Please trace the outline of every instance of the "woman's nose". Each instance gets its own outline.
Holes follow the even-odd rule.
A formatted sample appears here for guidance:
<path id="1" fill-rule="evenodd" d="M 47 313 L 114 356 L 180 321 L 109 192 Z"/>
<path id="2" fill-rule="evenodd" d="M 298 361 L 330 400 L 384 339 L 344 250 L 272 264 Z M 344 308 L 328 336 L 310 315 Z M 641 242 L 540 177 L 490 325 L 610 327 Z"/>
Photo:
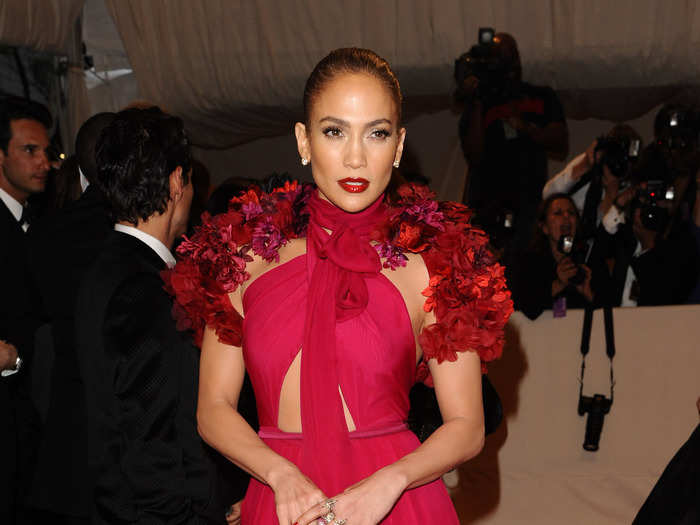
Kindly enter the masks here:
<path id="1" fill-rule="evenodd" d="M 360 137 L 352 138 L 347 144 L 345 152 L 344 165 L 349 168 L 356 169 L 367 166 L 366 157 L 364 145 Z"/>

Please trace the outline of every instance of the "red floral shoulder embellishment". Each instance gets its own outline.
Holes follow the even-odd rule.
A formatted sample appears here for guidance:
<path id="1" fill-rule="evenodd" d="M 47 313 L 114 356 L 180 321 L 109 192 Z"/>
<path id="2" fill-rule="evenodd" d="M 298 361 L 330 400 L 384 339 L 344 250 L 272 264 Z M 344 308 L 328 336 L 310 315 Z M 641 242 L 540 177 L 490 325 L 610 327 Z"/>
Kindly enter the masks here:
<path id="1" fill-rule="evenodd" d="M 472 350 L 478 353 L 482 362 L 482 371 L 486 371 L 485 364 L 501 356 L 504 342 L 503 329 L 514 309 L 511 294 L 506 285 L 503 266 L 497 263 L 487 248 L 488 238 L 484 232 L 469 225 L 471 213 L 466 206 L 456 203 L 435 201 L 433 193 L 425 186 L 405 185 L 398 189 L 398 197 L 393 204 L 386 223 L 380 227 L 376 236 L 400 250 L 422 254 L 429 272 L 430 282 L 423 294 L 426 298 L 424 310 L 435 312 L 437 322 L 425 328 L 419 338 L 424 353 L 425 361 L 434 358 L 441 362 L 445 360 L 454 361 L 458 352 Z"/>
<path id="2" fill-rule="evenodd" d="M 292 182 L 268 194 L 255 187 L 232 199 L 227 212 L 213 217 L 206 212 L 202 217 L 202 224 L 191 238 L 186 238 L 177 250 L 178 262 L 174 268 L 163 273 L 166 290 L 175 297 L 173 312 L 179 329 L 192 331 L 196 345 L 201 345 L 204 329 L 207 324 L 215 328 L 221 342 L 240 347 L 242 336 L 242 318 L 232 306 L 228 296 L 250 277 L 245 265 L 252 260 L 250 252 L 268 261 L 279 261 L 279 250 L 289 239 L 304 236 L 308 222 L 306 204 L 313 187 Z"/>

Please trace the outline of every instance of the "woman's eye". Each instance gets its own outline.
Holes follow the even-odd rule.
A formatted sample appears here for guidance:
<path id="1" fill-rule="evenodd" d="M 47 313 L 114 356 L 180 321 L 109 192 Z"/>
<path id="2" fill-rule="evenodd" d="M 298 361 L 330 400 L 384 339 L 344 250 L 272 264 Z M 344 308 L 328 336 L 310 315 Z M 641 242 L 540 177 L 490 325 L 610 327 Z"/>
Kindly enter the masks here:
<path id="1" fill-rule="evenodd" d="M 342 130 L 339 129 L 341 128 L 333 127 L 328 127 L 323 130 L 323 134 L 329 137 L 335 138 L 337 137 L 341 137 L 342 135 Z"/>
<path id="2" fill-rule="evenodd" d="M 377 129 L 372 131 L 370 135 L 372 138 L 385 139 L 391 135 L 391 132 L 385 129 Z"/>

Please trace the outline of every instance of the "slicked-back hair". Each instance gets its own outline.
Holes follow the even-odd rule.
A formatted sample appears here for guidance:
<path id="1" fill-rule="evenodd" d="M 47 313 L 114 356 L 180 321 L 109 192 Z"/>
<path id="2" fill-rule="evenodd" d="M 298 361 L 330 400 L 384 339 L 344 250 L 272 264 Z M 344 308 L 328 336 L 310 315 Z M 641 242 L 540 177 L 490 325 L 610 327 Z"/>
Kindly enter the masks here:
<path id="1" fill-rule="evenodd" d="M 402 97 L 399 82 L 387 61 L 371 50 L 359 48 L 339 48 L 331 52 L 318 63 L 307 80 L 305 87 L 303 101 L 305 121 L 309 126 L 312 105 L 315 99 L 327 83 L 331 81 L 338 75 L 348 73 L 364 73 L 375 77 L 387 87 L 395 103 L 398 119 L 397 125 L 401 125 L 402 105 Z"/>
<path id="2" fill-rule="evenodd" d="M 52 118 L 48 109 L 42 104 L 19 97 L 13 96 L 0 97 L 0 148 L 6 155 L 8 152 L 8 145 L 12 137 L 11 122 L 15 120 L 27 119 L 38 122 L 44 126 L 49 131 L 52 126 Z"/>
<path id="3" fill-rule="evenodd" d="M 188 184 L 191 162 L 190 147 L 181 119 L 165 113 L 156 106 L 146 109 L 128 109 L 117 113 L 111 123 L 102 131 L 96 145 L 97 178 L 96 183 L 105 195 L 110 205 L 112 218 L 117 222 L 139 223 L 139 219 L 146 220 L 156 213 L 164 213 L 170 199 L 169 176 L 178 167 L 182 168 L 183 183 Z"/>

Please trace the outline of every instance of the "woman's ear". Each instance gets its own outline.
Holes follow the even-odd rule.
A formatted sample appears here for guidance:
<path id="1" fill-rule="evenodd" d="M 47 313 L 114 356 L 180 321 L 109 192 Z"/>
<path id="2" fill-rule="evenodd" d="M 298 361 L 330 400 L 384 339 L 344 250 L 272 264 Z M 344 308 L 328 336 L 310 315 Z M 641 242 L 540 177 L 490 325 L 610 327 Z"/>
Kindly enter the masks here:
<path id="1" fill-rule="evenodd" d="M 395 166 L 399 164 L 402 157 L 406 132 L 406 128 L 400 128 L 398 133 L 399 135 L 399 139 L 396 150 L 394 162 Z"/>
<path id="2" fill-rule="evenodd" d="M 297 143 L 298 152 L 301 158 L 303 164 L 307 164 L 310 160 L 310 153 L 309 140 L 306 125 L 300 122 L 297 122 L 294 129 Z"/>

